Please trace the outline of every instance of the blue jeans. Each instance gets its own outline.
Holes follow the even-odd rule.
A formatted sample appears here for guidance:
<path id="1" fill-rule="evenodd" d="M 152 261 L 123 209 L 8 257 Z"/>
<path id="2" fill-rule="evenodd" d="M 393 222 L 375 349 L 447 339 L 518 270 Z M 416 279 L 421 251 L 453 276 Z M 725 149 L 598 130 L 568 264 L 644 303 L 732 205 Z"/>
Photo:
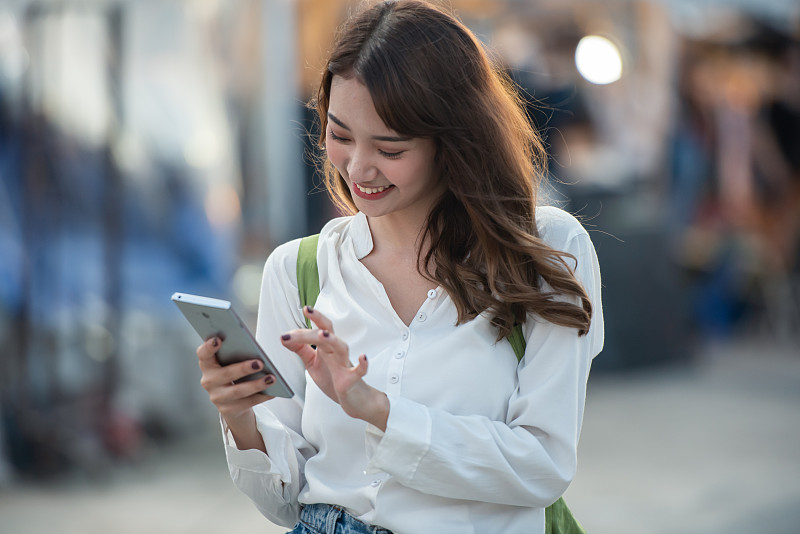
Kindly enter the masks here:
<path id="1" fill-rule="evenodd" d="M 360 521 L 345 511 L 342 507 L 326 504 L 310 504 L 303 506 L 300 516 L 300 520 L 291 532 L 286 534 L 393 534 L 389 530 L 379 527 L 369 525 Z"/>

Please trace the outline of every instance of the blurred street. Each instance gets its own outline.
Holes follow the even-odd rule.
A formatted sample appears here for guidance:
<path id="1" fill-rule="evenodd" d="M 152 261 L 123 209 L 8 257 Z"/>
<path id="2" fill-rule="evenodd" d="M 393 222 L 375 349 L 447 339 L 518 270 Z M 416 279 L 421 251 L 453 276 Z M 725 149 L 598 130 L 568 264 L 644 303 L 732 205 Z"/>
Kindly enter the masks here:
<path id="1" fill-rule="evenodd" d="M 800 414 L 800 351 L 797 339 L 779 344 L 766 339 L 749 339 L 708 347 L 693 365 L 627 375 L 595 375 L 590 384 L 580 448 L 578 475 L 565 497 L 591 534 L 635 533 L 660 534 L 750 534 L 754 533 L 797 534 L 800 521 Z"/>
<path id="2" fill-rule="evenodd" d="M 746 339 L 708 347 L 692 365 L 661 367 L 624 374 L 597 373 L 591 378 L 581 446 L 578 476 L 567 494 L 567 500 L 590 534 L 695 534 L 796 533 L 800 517 L 800 415 L 800 357 L 796 341 L 779 343 L 762 339 Z M 215 422 L 211 420 L 194 441 L 156 451 L 140 466 L 115 467 L 106 481 L 98 482 L 84 478 L 43 485 L 18 484 L 0 490 L 0 522 L 3 534 L 81 533 L 230 534 L 286 532 L 267 523 L 229 481 Z"/>

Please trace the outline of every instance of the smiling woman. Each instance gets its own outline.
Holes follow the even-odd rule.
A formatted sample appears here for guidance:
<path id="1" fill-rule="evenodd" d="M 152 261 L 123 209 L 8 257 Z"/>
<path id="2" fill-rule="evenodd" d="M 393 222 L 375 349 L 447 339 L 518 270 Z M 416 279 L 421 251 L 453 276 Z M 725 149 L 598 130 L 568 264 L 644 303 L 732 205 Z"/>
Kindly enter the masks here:
<path id="1" fill-rule="evenodd" d="M 381 217 L 374 224 L 401 224 L 421 228 L 429 212 L 444 191 L 444 185 L 437 173 L 434 162 L 435 146 L 431 139 L 401 135 L 389 128 L 377 114 L 367 87 L 356 78 L 337 76 L 332 79 L 325 145 L 329 160 L 348 187 L 350 196 L 358 210 L 372 217 Z"/>
<path id="2" fill-rule="evenodd" d="M 454 17 L 418 0 L 381 1 L 355 15 L 341 28 L 313 103 L 321 124 L 319 145 L 325 152 L 327 191 L 347 215 L 328 222 L 318 237 L 316 252 L 297 240 L 278 246 L 265 263 L 259 305 L 257 339 L 297 394 L 291 399 L 265 397 L 262 382 L 231 384 L 254 370 L 253 361 L 221 368 L 215 358 L 221 340 L 213 338 L 197 349 L 204 385 L 223 418 L 228 463 L 234 481 L 267 517 L 299 534 L 316 532 L 449 533 L 478 532 L 531 533 L 581 532 L 560 498 L 574 475 L 588 372 L 604 341 L 598 263 L 589 236 L 576 219 L 560 210 L 535 205 L 544 150 L 508 80 L 494 68 L 476 37 Z M 302 306 L 299 291 L 314 273 L 319 277 L 319 295 L 313 307 Z M 559 514 L 545 512 L 556 501 Z"/>

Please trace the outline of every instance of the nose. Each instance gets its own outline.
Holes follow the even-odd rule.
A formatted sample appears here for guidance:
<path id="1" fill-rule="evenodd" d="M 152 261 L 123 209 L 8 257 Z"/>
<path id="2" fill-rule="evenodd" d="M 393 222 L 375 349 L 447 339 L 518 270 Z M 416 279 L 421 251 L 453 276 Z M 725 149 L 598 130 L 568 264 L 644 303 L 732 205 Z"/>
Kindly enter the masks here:
<path id="1" fill-rule="evenodd" d="M 370 181 L 377 172 L 374 166 L 371 155 L 365 150 L 355 147 L 351 154 L 346 167 L 350 180 L 356 182 Z"/>

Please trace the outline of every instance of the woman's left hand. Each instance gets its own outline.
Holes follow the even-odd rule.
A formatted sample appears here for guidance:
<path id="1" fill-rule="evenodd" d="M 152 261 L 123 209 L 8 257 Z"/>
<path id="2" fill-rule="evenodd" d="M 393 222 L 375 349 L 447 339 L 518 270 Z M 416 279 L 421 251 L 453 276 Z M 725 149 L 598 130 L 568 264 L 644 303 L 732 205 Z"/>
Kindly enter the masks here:
<path id="1" fill-rule="evenodd" d="M 298 354 L 310 375 L 319 388 L 334 401 L 340 404 L 346 413 L 352 417 L 364 420 L 385 431 L 389 411 L 388 397 L 382 392 L 368 385 L 363 379 L 368 369 L 367 355 L 361 354 L 358 359 L 358 365 L 354 366 L 350 360 L 348 345 L 336 336 L 333 330 L 331 321 L 317 310 L 307 306 L 302 309 L 305 315 L 319 330 L 300 329 L 288 332 L 282 336 L 282 343 L 288 349 Z M 310 345 L 316 345 L 316 349 Z"/>

